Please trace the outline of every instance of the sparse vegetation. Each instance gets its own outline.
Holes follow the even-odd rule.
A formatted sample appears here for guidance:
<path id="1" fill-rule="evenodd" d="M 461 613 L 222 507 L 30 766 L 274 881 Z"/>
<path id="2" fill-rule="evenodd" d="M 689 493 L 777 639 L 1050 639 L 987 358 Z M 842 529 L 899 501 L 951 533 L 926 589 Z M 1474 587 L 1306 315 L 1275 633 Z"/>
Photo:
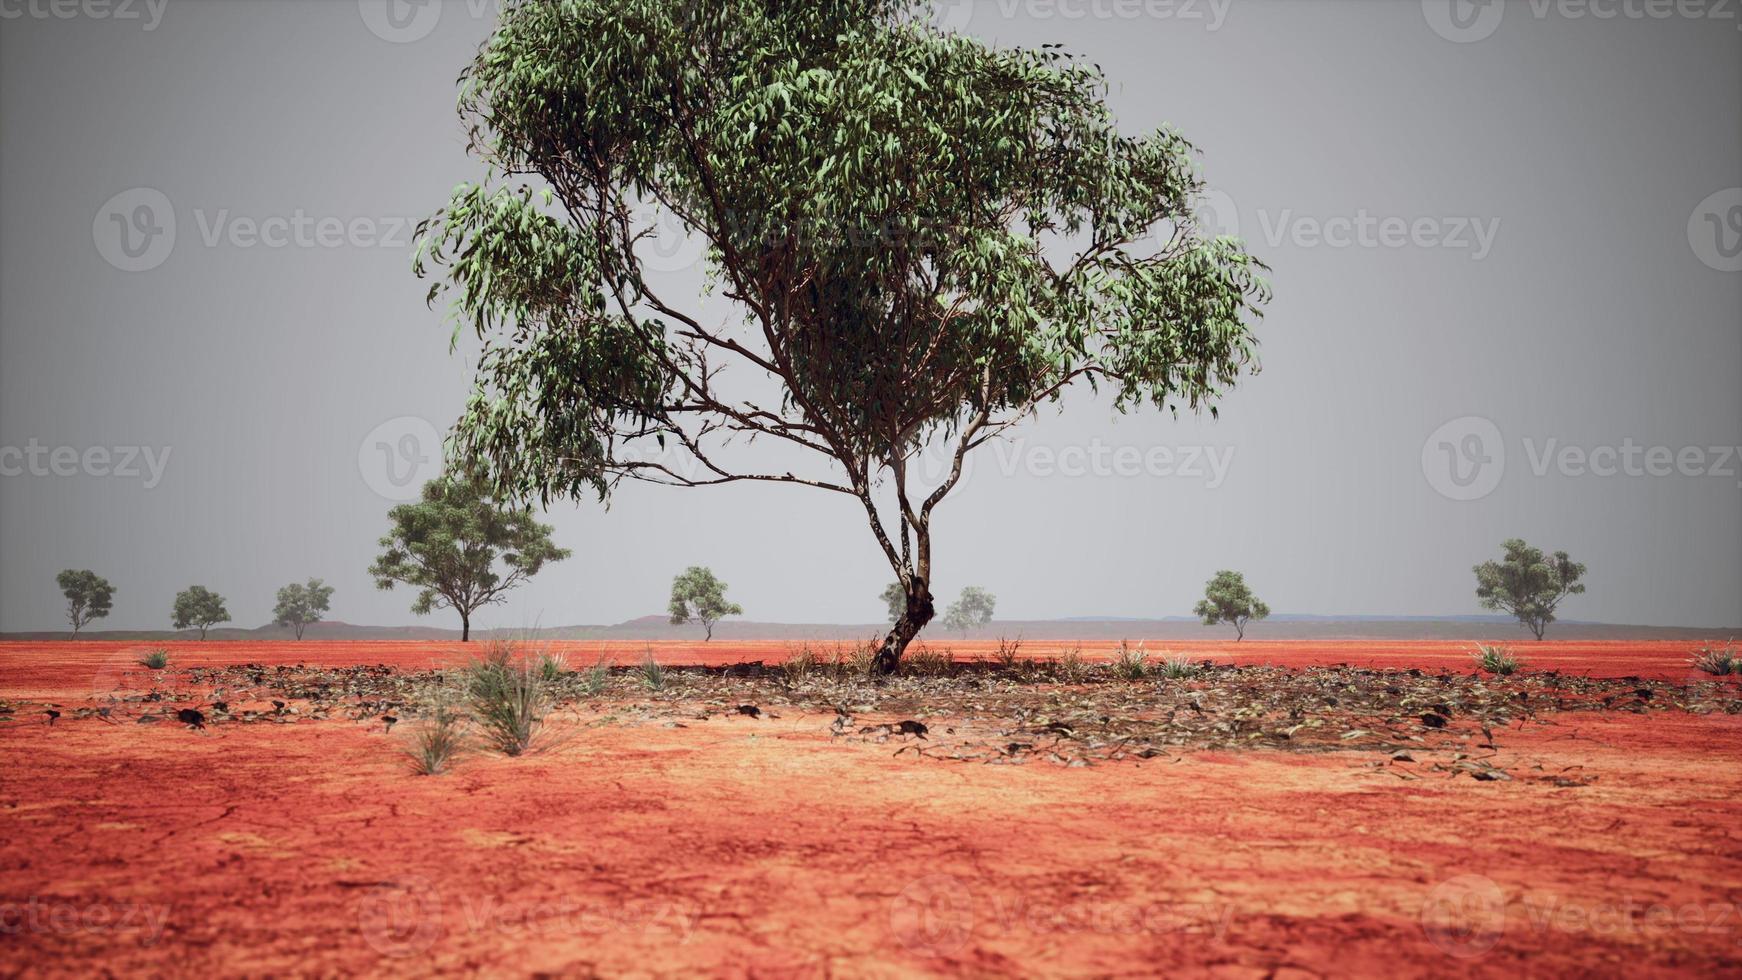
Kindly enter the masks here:
<path id="1" fill-rule="evenodd" d="M 412 761 L 413 770 L 420 775 L 439 775 L 449 770 L 464 747 L 464 717 L 446 704 L 438 704 L 427 718 L 413 730 L 411 745 L 407 751 Z"/>
<path id="2" fill-rule="evenodd" d="M 1148 653 L 1144 650 L 1141 642 L 1133 647 L 1126 640 L 1121 640 L 1119 648 L 1113 662 L 1113 672 L 1116 677 L 1126 680 L 1140 680 L 1149 675 Z"/>
<path id="3" fill-rule="evenodd" d="M 166 649 L 156 649 L 147 652 L 137 659 L 139 664 L 153 670 L 160 670 L 166 668 L 170 660 L 170 652 Z"/>
<path id="4" fill-rule="evenodd" d="M 568 673 L 567 657 L 560 652 L 554 652 L 546 650 L 540 652 L 537 658 L 538 671 L 542 679 L 548 683 L 554 683 L 560 681 L 564 674 Z"/>
<path id="5" fill-rule="evenodd" d="M 1199 676 L 1203 670 L 1203 666 L 1184 655 L 1166 657 L 1158 669 L 1161 676 L 1170 679 L 1190 679 Z"/>
<path id="6" fill-rule="evenodd" d="M 1721 647 L 1709 643 L 1698 648 L 1690 655 L 1689 662 L 1691 666 L 1705 673 L 1717 676 L 1742 674 L 1742 657 L 1739 658 L 1733 642 Z"/>
<path id="7" fill-rule="evenodd" d="M 921 646 L 908 654 L 904 661 L 904 672 L 912 676 L 921 677 L 948 677 L 954 672 L 955 664 L 953 654 L 947 649 L 933 649 Z"/>
<path id="8" fill-rule="evenodd" d="M 656 691 L 664 690 L 667 685 L 667 671 L 656 659 L 651 649 L 647 649 L 638 667 L 638 673 L 642 682 L 649 690 Z"/>
<path id="9" fill-rule="evenodd" d="M 472 662 L 466 669 L 466 689 L 471 713 L 488 745 L 508 756 L 519 756 L 531 750 L 541 727 L 554 702 L 552 687 L 546 679 L 540 664 L 518 654 L 512 644 L 502 643 L 493 648 L 487 657 Z"/>
<path id="10" fill-rule="evenodd" d="M 1477 648 L 1471 655 L 1477 662 L 1481 670 L 1497 676 L 1507 676 L 1513 674 L 1523 666 L 1524 662 L 1511 654 L 1508 648 L 1502 645 L 1477 644 Z"/>
<path id="11" fill-rule="evenodd" d="M 1009 640 L 1001 636 L 998 640 L 998 645 L 994 652 L 993 657 L 996 663 L 1005 670 L 1012 670 L 1017 666 L 1021 659 L 1020 655 L 1021 639 Z"/>
<path id="12" fill-rule="evenodd" d="M 1069 683 L 1078 683 L 1082 681 L 1088 676 L 1089 670 L 1087 663 L 1083 659 L 1080 645 L 1074 645 L 1062 652 L 1057 664 L 1060 675 Z"/>
<path id="13" fill-rule="evenodd" d="M 611 675 L 610 663 L 602 653 L 594 664 L 578 674 L 577 685 L 579 692 L 586 696 L 597 696 L 608 689 Z"/>

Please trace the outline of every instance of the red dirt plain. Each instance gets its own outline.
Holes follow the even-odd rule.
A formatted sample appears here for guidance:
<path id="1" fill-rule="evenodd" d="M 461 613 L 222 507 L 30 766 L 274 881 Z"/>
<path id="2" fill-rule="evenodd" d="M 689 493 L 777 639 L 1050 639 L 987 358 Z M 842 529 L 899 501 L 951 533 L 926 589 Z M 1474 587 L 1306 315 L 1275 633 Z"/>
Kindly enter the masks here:
<path id="1" fill-rule="evenodd" d="M 584 709 L 597 724 L 525 758 L 475 754 L 441 778 L 408 774 L 400 734 L 346 718 L 270 725 L 215 724 L 205 732 L 71 716 L 99 694 L 141 682 L 131 661 L 146 643 L 0 643 L 0 694 L 17 713 L 0 727 L 0 975 L 326 975 L 897 976 L 1742 975 L 1742 715 L 1573 711 L 1493 733 L 1512 772 L 1578 775 L 1578 786 L 1547 779 L 1396 778 L 1384 752 L 1207 751 L 1083 767 L 961 764 L 829 737 L 830 714 L 720 717 L 682 727 L 608 722 L 611 705 Z M 168 681 L 191 666 L 239 663 L 427 667 L 463 658 L 456 643 L 174 643 Z M 1150 646 L 1225 662 L 1470 670 L 1467 644 L 1265 642 Z M 1684 643 L 1514 643 L 1532 670 L 1695 683 Z M 650 644 L 670 663 L 781 660 L 790 644 Z M 563 644 L 572 662 L 638 659 L 647 645 Z M 932 641 L 971 657 L 990 645 Z M 65 716 L 48 726 L 41 702 L 60 704 Z"/>

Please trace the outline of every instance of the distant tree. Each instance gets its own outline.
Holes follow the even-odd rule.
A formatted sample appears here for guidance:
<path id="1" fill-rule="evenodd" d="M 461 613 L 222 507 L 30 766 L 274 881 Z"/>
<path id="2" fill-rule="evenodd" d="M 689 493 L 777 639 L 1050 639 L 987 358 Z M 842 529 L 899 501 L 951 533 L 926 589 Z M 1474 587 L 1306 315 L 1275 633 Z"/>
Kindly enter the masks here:
<path id="1" fill-rule="evenodd" d="M 173 614 L 173 624 L 176 629 L 199 628 L 201 641 L 206 639 L 208 627 L 216 624 L 230 621 L 230 616 L 225 607 L 225 601 L 222 596 L 196 584 L 177 594 L 174 601 Z"/>
<path id="2" fill-rule="evenodd" d="M 711 640 L 712 631 L 718 620 L 727 615 L 740 615 L 744 612 L 740 606 L 725 599 L 725 586 L 707 567 L 693 566 L 674 578 L 669 605 L 670 623 L 683 624 L 693 620 L 699 621 L 704 627 L 707 640 Z"/>
<path id="3" fill-rule="evenodd" d="M 1238 640 L 1243 639 L 1244 630 L 1249 621 L 1266 619 L 1270 612 L 1269 607 L 1255 597 L 1240 572 L 1221 570 L 1206 585 L 1205 598 L 1197 603 L 1194 609 L 1195 614 L 1201 617 L 1204 625 L 1216 625 L 1225 622 L 1235 626 Z"/>
<path id="4" fill-rule="evenodd" d="M 1110 102 L 1111 83 L 1097 68 L 1050 45 L 1018 49 L 931 27 L 908 0 L 671 3 L 667 0 L 543 0 L 508 3 L 465 75 L 458 105 L 483 172 L 420 229 L 415 268 L 455 301 L 454 318 L 480 336 L 475 393 L 454 433 L 455 454 L 519 497 L 606 495 L 624 478 L 692 487 L 750 480 L 810 487 L 854 500 L 907 598 L 869 667 L 885 676 L 936 612 L 931 590 L 935 512 L 961 481 L 966 457 L 1076 389 L 1095 386 L 1115 409 L 1210 409 L 1256 362 L 1255 320 L 1269 293 L 1261 263 L 1198 216 L 1204 188 L 1196 149 L 1172 128 L 1128 133 Z M 713 297 L 657 273 L 658 221 L 698 248 Z"/>
<path id="5" fill-rule="evenodd" d="M 278 590 L 274 614 L 276 624 L 290 627 L 298 640 L 302 639 L 307 624 L 320 621 L 329 609 L 329 601 L 334 589 L 326 585 L 319 579 L 311 579 L 305 584 L 292 583 Z"/>
<path id="6" fill-rule="evenodd" d="M 901 618 L 906 609 L 906 591 L 900 582 L 893 582 L 880 595 L 879 599 L 886 604 L 888 621 L 893 624 Z"/>
<path id="7" fill-rule="evenodd" d="M 89 570 L 68 570 L 58 573 L 56 580 L 68 601 L 68 619 L 72 626 L 72 634 L 75 639 L 81 628 L 92 620 L 106 617 L 111 610 L 114 588 L 106 579 Z"/>
<path id="8" fill-rule="evenodd" d="M 453 608 L 462 618 L 462 642 L 469 640 L 471 616 L 483 605 L 504 602 L 505 594 L 539 572 L 546 563 L 569 558 L 570 552 L 551 543 L 551 528 L 534 520 L 530 510 L 494 501 L 482 483 L 446 476 L 424 484 L 419 501 L 394 507 L 388 515 L 393 529 L 378 542 L 384 550 L 369 569 L 379 589 L 390 590 L 399 582 L 420 589 L 411 610 L 421 616 L 439 608 Z"/>
<path id="9" fill-rule="evenodd" d="M 963 589 L 959 598 L 948 606 L 941 623 L 946 628 L 965 632 L 975 626 L 985 625 L 991 621 L 995 606 L 995 596 L 983 589 L 971 586 Z"/>
<path id="10" fill-rule="evenodd" d="M 1556 551 L 1551 558 L 1521 539 L 1509 539 L 1503 543 L 1503 560 L 1485 562 L 1474 567 L 1477 583 L 1476 595 L 1484 608 L 1503 611 L 1513 615 L 1541 641 L 1547 626 L 1554 621 L 1557 605 L 1568 595 L 1585 593 L 1587 587 L 1579 581 L 1587 570 L 1585 565 L 1572 562 L 1565 551 Z"/>

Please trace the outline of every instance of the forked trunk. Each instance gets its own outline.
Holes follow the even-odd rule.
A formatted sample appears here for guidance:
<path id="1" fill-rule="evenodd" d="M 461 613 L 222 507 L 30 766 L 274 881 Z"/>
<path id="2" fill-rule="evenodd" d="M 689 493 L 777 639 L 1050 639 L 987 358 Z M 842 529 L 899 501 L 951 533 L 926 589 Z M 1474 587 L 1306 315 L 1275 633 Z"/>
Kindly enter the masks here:
<path id="1" fill-rule="evenodd" d="M 894 623 L 870 666 L 871 676 L 890 676 L 898 670 L 900 659 L 906 648 L 918 634 L 935 616 L 935 608 L 926 583 L 916 578 L 907 595 L 903 615 Z"/>

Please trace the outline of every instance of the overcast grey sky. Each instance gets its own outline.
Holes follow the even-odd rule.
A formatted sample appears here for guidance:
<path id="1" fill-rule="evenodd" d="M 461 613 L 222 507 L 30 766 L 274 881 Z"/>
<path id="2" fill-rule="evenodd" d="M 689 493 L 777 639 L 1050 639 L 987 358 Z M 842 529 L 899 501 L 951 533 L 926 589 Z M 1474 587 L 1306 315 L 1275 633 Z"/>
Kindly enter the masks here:
<path id="1" fill-rule="evenodd" d="M 939 510 L 937 590 L 979 584 L 998 594 L 1000 618 L 1184 614 L 1216 568 L 1238 568 L 1279 613 L 1476 613 L 1470 568 L 1515 534 L 1589 564 L 1589 593 L 1565 605 L 1564 618 L 1719 627 L 1742 621 L 1742 21 L 1736 4 L 1618 0 L 1474 4 L 1461 0 L 982 0 L 940 7 L 939 20 L 1004 46 L 1060 42 L 1105 69 L 1122 126 L 1132 133 L 1171 123 L 1202 149 L 1211 212 L 1273 267 L 1276 298 L 1259 329 L 1265 369 L 1222 402 L 1222 419 L 1113 414 L 1107 402 L 1078 396 L 977 458 L 966 485 Z M 89 566 L 119 588 L 109 628 L 167 628 L 173 593 L 196 582 L 223 592 L 239 627 L 266 623 L 277 586 L 316 575 L 337 587 L 331 618 L 376 625 L 413 622 L 408 591 L 377 592 L 365 572 L 395 495 L 410 487 L 464 398 L 471 372 L 409 270 L 410 226 L 481 170 L 464 152 L 454 80 L 494 23 L 495 3 L 352 0 L 0 0 L 0 630 L 55 629 L 65 622 L 55 571 Z M 485 626 L 613 622 L 662 609 L 671 575 L 690 563 L 713 566 L 752 619 L 873 622 L 889 572 L 850 500 L 812 490 L 751 484 L 693 491 L 627 485 L 611 503 L 554 506 L 548 517 L 575 555 L 479 618 Z M 669 275 L 701 282 L 679 243 Z"/>

